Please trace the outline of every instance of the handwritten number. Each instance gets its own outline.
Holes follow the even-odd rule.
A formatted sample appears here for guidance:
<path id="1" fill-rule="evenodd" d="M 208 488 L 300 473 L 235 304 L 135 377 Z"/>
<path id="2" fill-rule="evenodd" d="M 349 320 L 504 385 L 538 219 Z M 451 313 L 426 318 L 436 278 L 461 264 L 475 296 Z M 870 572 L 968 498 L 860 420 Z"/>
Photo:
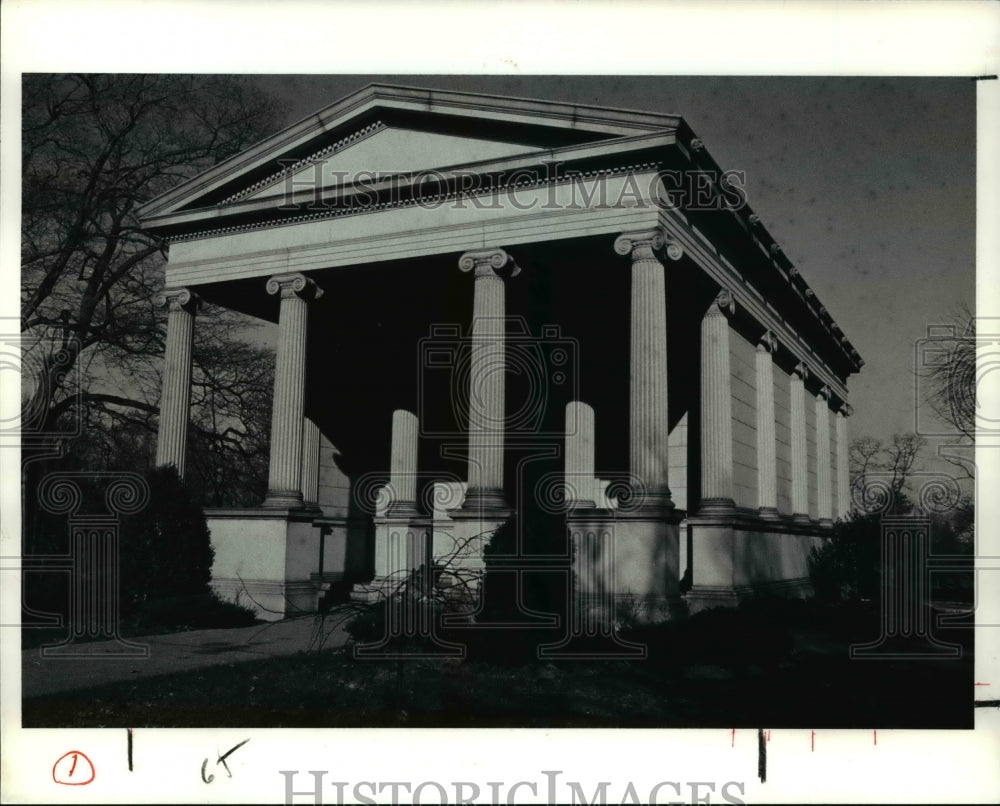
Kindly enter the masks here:
<path id="1" fill-rule="evenodd" d="M 216 765 L 221 763 L 225 769 L 229 778 L 233 777 L 232 773 L 227 764 L 226 759 L 239 748 L 249 742 L 249 738 L 232 747 L 232 748 L 225 753 L 218 756 Z M 206 776 L 206 770 L 208 762 L 207 756 L 203 761 L 201 769 L 201 774 L 203 782 L 207 784 L 211 783 L 215 777 L 213 773 Z"/>
<path id="2" fill-rule="evenodd" d="M 71 778 L 75 770 L 78 758 L 78 754 L 74 753 L 73 756 L 73 763 L 68 773 Z"/>

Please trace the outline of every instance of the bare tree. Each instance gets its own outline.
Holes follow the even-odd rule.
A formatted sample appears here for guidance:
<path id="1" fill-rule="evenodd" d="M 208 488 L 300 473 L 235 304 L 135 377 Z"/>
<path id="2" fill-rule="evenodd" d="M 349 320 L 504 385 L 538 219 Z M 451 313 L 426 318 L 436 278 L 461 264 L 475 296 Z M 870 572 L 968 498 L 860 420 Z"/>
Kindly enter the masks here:
<path id="1" fill-rule="evenodd" d="M 896 433 L 888 442 L 872 437 L 862 437 L 851 442 L 849 449 L 849 461 L 853 487 L 863 491 L 869 488 L 876 479 L 887 488 L 892 498 L 892 506 L 902 510 L 909 506 L 907 495 L 911 478 L 921 451 L 926 447 L 927 442 L 922 436 L 911 433 Z"/>
<path id="2" fill-rule="evenodd" d="M 60 419 L 79 416 L 92 427 L 128 432 L 155 427 L 166 316 L 153 310 L 152 295 L 163 283 L 165 245 L 142 230 L 134 212 L 139 205 L 186 178 L 234 154 L 276 128 L 281 111 L 246 78 L 227 76 L 141 75 L 30 75 L 23 79 L 21 324 L 27 428 L 41 436 L 55 432 Z M 260 411 L 269 392 L 269 351 L 239 338 L 248 324 L 232 313 L 212 308 L 199 316 L 194 353 L 193 427 L 202 444 L 222 455 L 212 472 L 242 458 L 257 462 L 261 449 Z M 194 470 L 207 462 L 195 452 Z M 110 434 L 102 450 L 106 451 L 116 435 Z"/>

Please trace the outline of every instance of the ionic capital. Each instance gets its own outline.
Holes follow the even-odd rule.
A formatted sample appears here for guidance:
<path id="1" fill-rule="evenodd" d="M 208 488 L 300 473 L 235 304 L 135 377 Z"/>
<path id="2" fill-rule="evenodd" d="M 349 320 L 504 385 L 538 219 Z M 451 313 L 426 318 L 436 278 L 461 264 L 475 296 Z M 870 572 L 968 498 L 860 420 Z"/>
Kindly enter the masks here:
<path id="1" fill-rule="evenodd" d="M 778 340 L 775 334 L 770 330 L 766 330 L 759 339 L 757 346 L 758 352 L 764 352 L 765 351 L 772 354 L 776 353 L 778 348 Z"/>
<path id="2" fill-rule="evenodd" d="M 801 362 L 793 368 L 793 375 L 797 377 L 804 382 L 808 379 L 810 372 L 806 364 Z"/>
<path id="3" fill-rule="evenodd" d="M 620 255 L 631 255 L 633 260 L 655 258 L 653 251 L 664 250 L 668 258 L 675 261 L 679 260 L 683 255 L 683 250 L 680 244 L 664 235 L 662 230 L 656 228 L 648 231 L 624 233 L 617 238 L 614 244 L 614 251 Z"/>
<path id="4" fill-rule="evenodd" d="M 474 271 L 474 278 L 493 276 L 499 277 L 502 270 L 509 268 L 509 277 L 517 276 L 521 270 L 510 255 L 502 247 L 492 249 L 468 251 L 461 256 L 458 262 L 460 270 L 464 272 Z"/>
<path id="5" fill-rule="evenodd" d="M 849 417 L 853 415 L 853 408 L 849 403 L 844 402 L 839 408 L 837 412 L 840 416 L 845 417 Z"/>
<path id="6" fill-rule="evenodd" d="M 718 294 L 710 307 L 709 312 L 714 314 L 717 310 L 722 314 L 727 314 L 731 316 L 735 315 L 736 307 L 734 295 L 727 289 L 722 289 Z"/>
<path id="7" fill-rule="evenodd" d="M 271 295 L 280 294 L 280 299 L 286 299 L 294 297 L 298 297 L 306 301 L 317 299 L 323 295 L 323 290 L 311 279 L 300 273 L 288 273 L 290 274 L 275 275 L 268 279 L 266 286 L 267 293 Z"/>
<path id="8" fill-rule="evenodd" d="M 186 288 L 166 289 L 154 295 L 153 300 L 155 307 L 167 307 L 169 311 L 181 310 L 194 315 L 202 304 L 201 297 Z"/>
<path id="9" fill-rule="evenodd" d="M 825 384 L 821 386 L 816 395 L 816 398 L 821 400 L 828 401 L 832 398 L 832 390 Z"/>

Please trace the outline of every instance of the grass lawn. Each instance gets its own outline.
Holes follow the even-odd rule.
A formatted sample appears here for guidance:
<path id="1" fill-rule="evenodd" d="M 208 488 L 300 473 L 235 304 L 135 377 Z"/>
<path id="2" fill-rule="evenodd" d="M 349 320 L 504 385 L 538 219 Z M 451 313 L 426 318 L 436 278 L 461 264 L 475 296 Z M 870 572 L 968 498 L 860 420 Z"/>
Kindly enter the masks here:
<path id="1" fill-rule="evenodd" d="M 23 701 L 23 727 L 408 727 L 653 727 L 972 728 L 972 629 L 937 630 L 938 639 L 963 646 L 961 659 L 851 660 L 848 645 L 873 640 L 878 634 L 877 614 L 872 606 L 822 606 L 809 602 L 762 603 L 733 611 L 711 611 L 680 621 L 626 635 L 648 647 L 646 659 L 537 660 L 534 645 L 558 638 L 540 633 L 463 632 L 468 651 L 466 659 L 407 658 L 403 660 L 355 659 L 350 648 L 220 666 Z"/>

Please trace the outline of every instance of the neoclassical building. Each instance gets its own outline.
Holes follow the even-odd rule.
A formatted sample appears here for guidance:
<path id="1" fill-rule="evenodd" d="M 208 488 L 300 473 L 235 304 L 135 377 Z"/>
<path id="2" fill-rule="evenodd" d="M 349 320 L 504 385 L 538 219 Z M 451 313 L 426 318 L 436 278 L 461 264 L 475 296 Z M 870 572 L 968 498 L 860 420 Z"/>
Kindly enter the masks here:
<path id="1" fill-rule="evenodd" d="M 506 558 L 511 569 L 564 571 L 582 607 L 616 608 L 626 601 L 651 621 L 665 616 L 682 596 L 693 611 L 766 591 L 800 594 L 808 590 L 808 552 L 850 505 L 847 472 L 847 380 L 864 362 L 746 202 L 740 175 L 723 172 L 680 116 L 404 87 L 373 85 L 350 95 L 144 205 L 144 226 L 170 243 L 165 288 L 159 299 L 169 312 L 157 463 L 184 469 L 189 413 L 192 333 L 203 300 L 278 324 L 268 493 L 258 508 L 209 511 L 216 590 L 230 598 L 247 593 L 267 618 L 315 608 L 330 583 L 352 584 L 355 596 L 377 596 L 381 583 L 435 561 L 474 580 L 495 529 L 512 518 L 518 540 Z"/>

